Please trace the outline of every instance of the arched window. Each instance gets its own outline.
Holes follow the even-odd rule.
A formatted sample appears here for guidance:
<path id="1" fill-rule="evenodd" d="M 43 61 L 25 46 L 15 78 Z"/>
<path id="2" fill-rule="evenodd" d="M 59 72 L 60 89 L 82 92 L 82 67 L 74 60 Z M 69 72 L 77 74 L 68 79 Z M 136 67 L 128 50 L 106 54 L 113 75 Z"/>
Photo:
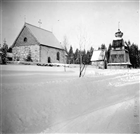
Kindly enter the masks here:
<path id="1" fill-rule="evenodd" d="M 57 59 L 59 62 L 60 58 L 60 54 L 61 53 L 57 52 Z"/>
<path id="2" fill-rule="evenodd" d="M 23 41 L 26 42 L 27 42 L 27 38 L 25 37 Z"/>
<path id="3" fill-rule="evenodd" d="M 48 63 L 51 63 L 51 59 L 52 58 L 48 57 Z"/>

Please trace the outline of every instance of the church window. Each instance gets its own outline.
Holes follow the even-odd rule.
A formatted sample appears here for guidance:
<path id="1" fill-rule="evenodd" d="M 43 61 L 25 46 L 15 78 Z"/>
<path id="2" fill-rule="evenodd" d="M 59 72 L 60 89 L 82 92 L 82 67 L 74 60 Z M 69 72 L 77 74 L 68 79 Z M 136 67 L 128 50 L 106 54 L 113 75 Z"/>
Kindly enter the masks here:
<path id="1" fill-rule="evenodd" d="M 25 36 L 24 41 L 25 42 L 27 42 L 27 38 Z"/>
<path id="2" fill-rule="evenodd" d="M 60 54 L 61 53 L 57 52 L 57 59 L 59 62 L 60 58 Z"/>
<path id="3" fill-rule="evenodd" d="M 51 63 L 51 59 L 52 58 L 48 57 L 48 63 Z"/>

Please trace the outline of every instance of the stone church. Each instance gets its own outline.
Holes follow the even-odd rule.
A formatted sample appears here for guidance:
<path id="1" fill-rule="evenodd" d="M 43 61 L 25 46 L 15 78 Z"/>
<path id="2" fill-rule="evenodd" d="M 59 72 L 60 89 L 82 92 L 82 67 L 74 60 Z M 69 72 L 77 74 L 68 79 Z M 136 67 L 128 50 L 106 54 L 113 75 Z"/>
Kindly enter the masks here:
<path id="1" fill-rule="evenodd" d="M 29 23 L 25 23 L 22 29 L 14 42 L 12 46 L 13 60 L 26 61 L 28 56 L 30 56 L 31 61 L 35 62 L 48 63 L 66 63 L 66 61 L 65 52 L 63 48 L 52 32 L 41 28 L 30 24 Z"/>

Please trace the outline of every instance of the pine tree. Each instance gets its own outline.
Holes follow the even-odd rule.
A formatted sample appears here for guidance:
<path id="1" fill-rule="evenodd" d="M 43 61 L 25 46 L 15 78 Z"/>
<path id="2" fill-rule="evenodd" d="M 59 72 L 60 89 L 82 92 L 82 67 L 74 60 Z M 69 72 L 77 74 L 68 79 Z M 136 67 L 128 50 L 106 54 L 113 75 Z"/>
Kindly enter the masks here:
<path id="1" fill-rule="evenodd" d="M 132 67 L 137 68 L 139 66 L 138 63 L 138 46 L 133 43 L 129 48 L 130 61 L 132 65 Z"/>
<path id="2" fill-rule="evenodd" d="M 2 64 L 7 64 L 7 56 L 8 44 L 7 46 L 6 41 L 4 41 L 4 43 L 1 49 L 2 53 Z"/>
<path id="3" fill-rule="evenodd" d="M 79 50 L 77 48 L 74 54 L 74 62 L 75 64 L 79 64 L 80 60 L 79 62 Z"/>
<path id="4" fill-rule="evenodd" d="M 90 49 L 90 59 L 92 57 L 94 49 L 92 46 Z"/>
<path id="5" fill-rule="evenodd" d="M 107 51 L 106 54 L 107 59 L 107 63 L 109 63 L 110 53 L 111 49 L 111 45 L 110 43 Z"/>
<path id="6" fill-rule="evenodd" d="M 82 63 L 85 64 L 86 64 L 86 57 L 87 59 L 86 54 L 85 48 L 82 52 Z"/>
<path id="7" fill-rule="evenodd" d="M 63 55 L 64 63 L 66 63 L 64 62 L 68 63 L 68 49 L 67 49 L 69 45 L 67 36 L 65 35 L 63 39 L 63 44 L 62 42 L 64 51 Z M 65 72 L 66 70 L 65 65 L 64 67 Z"/>
<path id="8" fill-rule="evenodd" d="M 28 61 L 32 62 L 31 51 L 30 49 L 29 52 L 27 56 L 26 61 Z"/>
<path id="9" fill-rule="evenodd" d="M 138 50 L 138 66 L 140 69 L 140 50 Z"/>
<path id="10" fill-rule="evenodd" d="M 74 58 L 73 49 L 71 45 L 70 48 L 70 49 L 68 53 L 69 63 L 72 64 L 74 59 L 72 58 Z"/>
<path id="11" fill-rule="evenodd" d="M 91 57 L 92 55 L 90 51 L 88 50 L 86 54 L 86 64 L 90 64 Z M 93 52 L 92 51 L 92 53 L 93 53 Z"/>
<path id="12" fill-rule="evenodd" d="M 101 49 L 106 49 L 106 48 L 105 44 L 102 44 L 100 48 Z"/>
<path id="13" fill-rule="evenodd" d="M 130 41 L 127 42 L 126 40 L 125 43 L 127 45 L 128 53 L 129 51 L 130 63 L 131 63 L 133 68 L 136 68 L 140 66 L 139 58 L 139 54 L 138 45 L 137 45 L 133 43 L 132 42 L 132 45 Z"/>

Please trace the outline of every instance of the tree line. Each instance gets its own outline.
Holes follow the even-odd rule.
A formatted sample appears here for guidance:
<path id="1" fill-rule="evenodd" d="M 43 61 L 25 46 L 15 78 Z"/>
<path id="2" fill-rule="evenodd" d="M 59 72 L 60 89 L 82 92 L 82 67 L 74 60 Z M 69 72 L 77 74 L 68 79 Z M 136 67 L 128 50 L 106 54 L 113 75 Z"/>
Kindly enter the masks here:
<path id="1" fill-rule="evenodd" d="M 2 47 L 1 47 L 0 48 L 0 63 L 2 64 L 6 64 L 7 63 L 7 59 L 8 45 L 7 46 L 6 42 L 4 42 Z M 0 43 L 0 47 L 1 45 Z"/>
<path id="2" fill-rule="evenodd" d="M 71 48 L 67 51 L 66 49 L 67 57 L 67 64 L 80 64 L 80 55 L 81 57 L 82 64 L 90 64 L 90 60 L 92 56 L 94 49 L 92 46 L 89 50 L 86 51 L 85 49 L 83 50 L 79 50 L 78 48 L 74 51 L 72 46 L 69 47 Z"/>
<path id="3" fill-rule="evenodd" d="M 94 48 L 92 47 L 90 47 L 90 49 L 86 51 L 85 49 L 83 50 L 79 50 L 78 48 L 74 51 L 72 46 L 70 46 L 69 51 L 66 46 L 67 46 L 67 42 L 65 39 L 64 44 L 65 42 L 64 47 L 67 59 L 67 64 L 81 64 L 88 65 L 92 63 L 90 61 L 94 51 Z M 140 68 L 140 50 L 138 49 L 138 45 L 134 43 L 132 43 L 129 41 L 125 41 L 125 43 L 127 46 L 128 51 L 130 59 L 130 63 L 131 63 L 133 68 Z M 2 64 L 6 64 L 7 60 L 6 55 L 7 57 L 7 52 L 12 52 L 11 47 L 8 48 L 8 46 L 5 41 L 0 49 L 1 55 L 0 59 Z M 111 44 L 109 44 L 108 49 L 105 44 L 101 44 L 101 46 L 97 48 L 99 49 L 97 50 L 104 49 L 106 51 L 105 56 L 106 54 L 107 64 L 109 61 L 111 47 Z"/>
<path id="4" fill-rule="evenodd" d="M 138 45 L 134 44 L 136 43 L 131 43 L 130 41 L 126 42 L 125 40 L 125 42 L 128 47 L 128 49 L 130 60 L 131 63 L 133 68 L 140 68 L 140 50 L 138 49 Z"/>
<path id="5" fill-rule="evenodd" d="M 72 46 L 70 46 L 69 50 L 65 49 L 67 56 L 67 64 L 80 64 L 80 54 L 82 59 L 81 62 L 82 60 L 82 64 L 86 64 L 87 65 L 91 64 L 90 60 L 94 51 L 94 48 L 92 47 L 90 47 L 90 49 L 86 51 L 85 49 L 80 51 L 78 48 L 74 51 Z M 126 46 L 127 44 L 127 49 L 129 54 L 130 62 L 131 63 L 133 68 L 140 68 L 140 50 L 138 49 L 138 45 L 134 43 L 132 43 L 129 41 L 125 41 Z M 98 49 L 99 50 L 104 50 L 106 51 L 105 55 L 107 60 L 107 63 L 109 63 L 110 53 L 111 48 L 111 44 L 108 45 L 108 49 L 105 44 L 101 44 L 100 48 L 99 46 Z"/>

